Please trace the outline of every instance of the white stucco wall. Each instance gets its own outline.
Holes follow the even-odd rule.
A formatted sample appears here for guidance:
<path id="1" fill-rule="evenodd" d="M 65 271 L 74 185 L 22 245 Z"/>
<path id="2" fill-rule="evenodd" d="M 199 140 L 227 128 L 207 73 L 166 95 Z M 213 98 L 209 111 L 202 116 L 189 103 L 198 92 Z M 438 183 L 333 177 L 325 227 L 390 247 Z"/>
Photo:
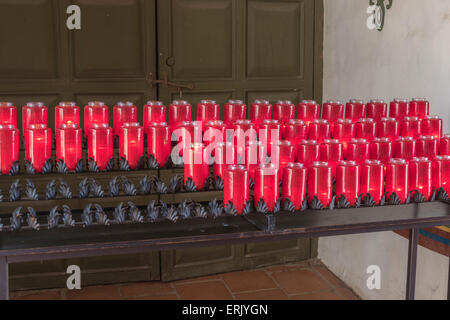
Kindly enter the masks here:
<path id="1" fill-rule="evenodd" d="M 368 30 L 366 27 L 368 0 L 325 0 L 324 55 L 323 99 L 338 99 L 344 101 L 354 98 L 370 99 L 381 98 L 389 101 L 394 98 L 427 97 L 430 102 L 431 114 L 438 114 L 444 119 L 444 132 L 450 131 L 450 0 L 394 0 L 393 6 L 386 14 L 385 26 L 382 32 Z M 406 283 L 407 240 L 392 232 L 384 232 L 375 234 L 326 238 L 319 239 L 319 257 L 328 267 L 348 284 L 364 299 L 404 299 Z M 421 247 L 419 251 L 416 290 L 416 299 L 445 299 L 447 294 L 448 258 Z M 367 276 L 366 267 L 373 264 L 380 266 L 382 274 L 381 290 L 368 290 L 366 284 Z"/>

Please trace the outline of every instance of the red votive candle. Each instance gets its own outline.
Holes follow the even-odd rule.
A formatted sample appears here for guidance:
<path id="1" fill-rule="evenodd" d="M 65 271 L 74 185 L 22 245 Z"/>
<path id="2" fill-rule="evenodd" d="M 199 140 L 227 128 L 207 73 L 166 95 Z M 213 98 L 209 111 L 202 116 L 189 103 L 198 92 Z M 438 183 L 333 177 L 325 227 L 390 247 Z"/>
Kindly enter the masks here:
<path id="1" fill-rule="evenodd" d="M 103 124 L 93 124 L 88 133 L 88 158 L 92 158 L 96 163 L 100 171 L 101 170 L 106 170 L 108 163 L 113 157 L 113 128 L 109 127 L 107 123 Z"/>
<path id="2" fill-rule="evenodd" d="M 229 135 L 226 141 L 233 141 L 234 145 L 235 145 L 237 154 L 239 154 L 242 159 L 246 144 L 257 140 L 257 135 L 254 124 L 249 120 L 238 120 L 233 123 L 232 130 L 229 130 Z"/>
<path id="3" fill-rule="evenodd" d="M 11 168 L 14 163 L 19 160 L 19 130 L 11 124 L 0 124 L 0 165 L 1 175 L 9 174 Z"/>
<path id="4" fill-rule="evenodd" d="M 362 164 L 365 160 L 369 158 L 369 143 L 364 139 L 352 139 L 349 143 L 347 147 L 347 151 L 344 155 L 345 159 L 354 161 L 359 164 Z"/>
<path id="5" fill-rule="evenodd" d="M 343 119 L 344 117 L 344 106 L 340 101 L 336 101 L 330 100 L 323 104 L 322 113 L 322 119 L 323 119 L 327 120 L 330 124 L 334 124 L 339 119 Z"/>
<path id="6" fill-rule="evenodd" d="M 224 176 L 224 205 L 226 208 L 231 200 L 238 214 L 242 214 L 249 198 L 249 178 L 247 169 L 242 165 L 229 165 L 225 171 Z"/>
<path id="7" fill-rule="evenodd" d="M 280 182 L 283 177 L 283 168 L 287 166 L 288 163 L 295 161 L 294 146 L 290 141 L 285 140 L 281 140 L 276 143 L 274 143 L 273 147 L 274 149 L 272 153 L 271 162 L 275 164 L 278 170 L 278 175 Z"/>
<path id="8" fill-rule="evenodd" d="M 384 165 L 378 160 L 366 160 L 361 166 L 360 191 L 364 199 L 369 192 L 376 204 L 380 203 L 383 194 L 384 184 Z"/>
<path id="9" fill-rule="evenodd" d="M 246 104 L 242 103 L 244 102 L 240 100 L 228 100 L 224 107 L 224 121 L 225 125 L 229 128 L 231 128 L 234 122 L 238 120 L 245 120 L 246 118 Z"/>
<path id="10" fill-rule="evenodd" d="M 420 136 L 416 141 L 416 156 L 419 157 L 426 157 L 430 159 L 433 159 L 438 153 L 438 140 L 433 137 L 435 136 Z"/>
<path id="11" fill-rule="evenodd" d="M 425 116 L 429 115 L 429 102 L 424 98 L 414 98 L 410 103 L 408 116 L 414 116 L 418 117 L 422 120 Z"/>
<path id="12" fill-rule="evenodd" d="M 25 154 L 26 160 L 30 161 L 34 168 L 37 173 L 42 172 L 42 169 L 48 159 L 52 157 L 51 149 L 52 143 L 51 133 L 51 129 L 44 124 L 30 124 L 28 128 L 24 131 L 25 143 Z"/>
<path id="13" fill-rule="evenodd" d="M 339 119 L 334 125 L 332 137 L 338 140 L 342 143 L 343 147 L 343 152 L 345 153 L 346 152 L 348 143 L 355 137 L 355 125 L 352 120 L 348 119 Z"/>
<path id="14" fill-rule="evenodd" d="M 203 126 L 207 124 L 207 123 L 211 121 L 215 121 L 219 120 L 220 114 L 219 104 L 216 103 L 216 101 L 210 100 L 202 100 L 201 102 L 197 104 L 197 118 L 196 116 L 197 121 L 201 121 Z"/>
<path id="15" fill-rule="evenodd" d="M 332 168 L 333 176 L 336 172 L 336 166 L 343 158 L 343 147 L 342 143 L 338 140 L 334 139 L 326 139 L 320 144 L 319 157 L 320 161 L 328 163 Z"/>
<path id="16" fill-rule="evenodd" d="M 0 102 L 0 125 L 11 125 L 15 128 L 17 128 L 17 110 L 15 106 L 10 102 Z"/>
<path id="17" fill-rule="evenodd" d="M 260 123 L 261 123 L 265 120 L 273 118 L 272 117 L 272 105 L 266 100 L 256 100 L 251 104 L 250 109 L 250 118 L 251 122 L 253 122 L 255 126 L 255 129 L 258 130 Z"/>
<path id="18" fill-rule="evenodd" d="M 283 124 L 290 120 L 295 118 L 295 106 L 291 101 L 285 100 L 287 101 L 281 101 L 281 100 L 274 104 L 273 109 L 273 119 L 277 120 L 282 124 Z"/>
<path id="19" fill-rule="evenodd" d="M 307 127 L 303 121 L 304 120 L 292 119 L 287 122 L 286 122 L 282 128 L 282 136 L 284 139 L 289 141 L 295 146 L 303 140 L 307 139 Z"/>
<path id="20" fill-rule="evenodd" d="M 302 163 L 288 163 L 286 167 L 285 166 L 283 170 L 282 189 L 282 198 L 290 200 L 294 206 L 295 210 L 301 209 L 306 195 L 306 178 L 307 170 Z"/>
<path id="21" fill-rule="evenodd" d="M 432 162 L 427 158 L 422 157 L 418 157 L 412 159 L 409 163 L 409 191 L 417 190 L 423 195 L 426 201 L 430 199 L 432 191 L 431 189 L 432 179 Z"/>
<path id="22" fill-rule="evenodd" d="M 234 145 L 230 142 L 221 142 L 216 145 L 215 149 L 214 158 L 213 168 L 214 178 L 219 177 L 223 179 L 224 177 L 224 173 L 226 169 L 229 165 L 233 165 L 236 164 L 236 156 Z"/>
<path id="23" fill-rule="evenodd" d="M 267 119 L 262 121 L 259 126 L 259 141 L 261 141 L 266 147 L 268 155 L 270 156 L 272 151 L 272 146 L 273 144 L 278 142 L 281 138 L 281 124 L 276 120 Z"/>
<path id="24" fill-rule="evenodd" d="M 194 122 L 181 122 L 173 134 L 178 140 L 178 145 L 177 143 L 178 151 L 179 155 L 183 155 L 186 148 L 190 148 L 191 144 L 196 143 L 201 143 L 201 127 Z"/>
<path id="25" fill-rule="evenodd" d="M 389 138 L 376 138 L 370 143 L 369 150 L 369 158 L 372 160 L 379 160 L 384 164 L 388 162 L 392 157 L 393 153 L 392 143 Z"/>
<path id="26" fill-rule="evenodd" d="M 354 206 L 358 198 L 360 187 L 360 166 L 353 161 L 340 161 L 336 167 L 336 191 L 337 197 L 344 195 L 352 207 Z"/>
<path id="27" fill-rule="evenodd" d="M 172 132 L 174 130 L 184 122 L 190 122 L 192 121 L 192 117 L 191 113 L 192 111 L 192 107 L 187 101 L 181 100 L 182 101 L 175 100 L 169 106 L 169 125 Z"/>
<path id="28" fill-rule="evenodd" d="M 245 164 L 249 172 L 249 177 L 254 180 L 254 174 L 257 167 L 261 164 L 266 164 L 266 149 L 264 145 L 259 141 L 249 141 L 246 145 L 245 160 Z"/>
<path id="29" fill-rule="evenodd" d="M 403 159 L 398 159 L 394 158 L 389 161 L 386 165 L 386 179 L 385 190 L 388 194 L 388 200 L 393 192 L 395 192 L 403 204 L 407 197 L 409 185 L 408 184 L 408 163 Z"/>
<path id="30" fill-rule="evenodd" d="M 379 137 L 385 137 L 389 138 L 392 140 L 398 139 L 399 135 L 399 123 L 396 119 L 392 118 L 381 118 L 377 123 L 377 129 L 376 129 L 378 138 Z"/>
<path id="31" fill-rule="evenodd" d="M 205 124 L 204 129 L 204 134 L 203 139 L 205 147 L 209 146 L 208 150 L 212 148 L 212 150 L 211 154 L 214 155 L 214 150 L 213 150 L 217 143 L 224 142 L 226 142 L 226 127 L 224 123 L 222 121 L 218 120 L 213 120 Z"/>
<path id="32" fill-rule="evenodd" d="M 113 108 L 114 135 L 117 136 L 120 134 L 120 129 L 124 123 L 133 123 L 137 122 L 137 107 L 131 102 L 118 102 Z"/>
<path id="33" fill-rule="evenodd" d="M 168 126 L 165 122 L 155 122 L 150 124 L 147 128 L 147 148 L 148 154 L 153 156 L 157 162 L 160 168 L 164 167 L 171 153 L 171 143 L 170 130 Z"/>
<path id="34" fill-rule="evenodd" d="M 360 139 L 365 139 L 370 142 L 371 141 L 376 137 L 376 123 L 373 119 L 369 118 L 364 118 L 355 123 L 355 138 Z"/>
<path id="35" fill-rule="evenodd" d="M 308 129 L 308 138 L 311 140 L 315 140 L 319 142 L 321 142 L 326 139 L 329 139 L 331 131 L 330 124 L 328 120 L 320 119 L 316 119 L 311 122 Z"/>
<path id="36" fill-rule="evenodd" d="M 421 120 L 417 117 L 404 117 L 400 122 L 400 136 L 406 137 L 407 136 L 417 138 L 420 134 L 421 136 Z"/>
<path id="37" fill-rule="evenodd" d="M 352 99 L 346 104 L 345 111 L 345 119 L 349 119 L 353 121 L 354 122 L 356 122 L 363 118 L 366 118 L 366 105 L 362 100 L 356 99 Z"/>
<path id="38" fill-rule="evenodd" d="M 445 155 L 443 156 L 436 156 L 432 162 L 432 192 L 441 187 L 443 187 L 446 192 L 450 194 L 450 156 Z"/>
<path id="39" fill-rule="evenodd" d="M 22 116 L 23 132 L 29 128 L 31 124 L 44 124 L 47 128 L 48 124 L 48 108 L 41 102 L 28 102 L 22 109 Z"/>
<path id="40" fill-rule="evenodd" d="M 426 135 L 433 136 L 437 139 L 440 139 L 442 136 L 442 119 L 437 116 L 432 116 L 426 115 L 428 116 L 424 116 L 423 120 L 421 121 L 420 132 L 421 135 Z"/>
<path id="41" fill-rule="evenodd" d="M 62 124 L 61 127 L 55 130 L 56 136 L 56 161 L 63 160 L 68 170 L 72 172 L 76 168 L 78 161 L 82 159 L 82 137 L 83 133 L 81 128 L 80 128 L 75 124 Z"/>
<path id="42" fill-rule="evenodd" d="M 260 200 L 263 199 L 267 206 L 269 210 L 272 212 L 279 197 L 279 193 L 278 170 L 275 165 L 271 163 L 272 164 L 262 164 L 255 169 L 254 190 L 254 201 L 255 207 Z"/>
<path id="43" fill-rule="evenodd" d="M 299 104 L 298 109 L 298 114 L 297 118 L 304 121 L 305 125 L 309 126 L 309 125 L 313 120 L 318 119 L 319 119 L 320 111 L 320 106 L 316 101 L 312 100 L 304 100 Z"/>
<path id="44" fill-rule="evenodd" d="M 136 169 L 140 158 L 143 156 L 144 152 L 143 145 L 144 147 L 144 130 L 142 126 L 138 123 L 124 123 L 121 128 L 119 136 L 119 154 L 121 158 L 125 158 L 128 162 L 131 169 Z"/>
<path id="45" fill-rule="evenodd" d="M 297 147 L 297 156 L 296 161 L 303 164 L 304 166 L 308 168 L 309 167 L 315 162 L 319 161 L 319 156 L 320 152 L 319 150 L 320 146 L 318 142 L 314 140 L 303 140 Z"/>
<path id="46" fill-rule="evenodd" d="M 383 100 L 379 99 L 373 99 L 367 104 L 366 109 L 366 117 L 374 119 L 376 121 L 378 121 L 383 118 L 387 117 L 387 105 Z"/>
<path id="47" fill-rule="evenodd" d="M 321 202 L 324 208 L 329 207 L 332 199 L 332 170 L 328 163 L 324 162 L 314 162 L 311 167 L 308 168 L 308 194 L 309 198 L 308 201 L 311 206 L 311 204 L 315 195 Z"/>
<path id="48" fill-rule="evenodd" d="M 416 142 L 413 137 L 400 137 L 395 141 L 393 143 L 393 157 L 396 158 L 400 158 L 409 161 L 416 156 Z"/>
<path id="49" fill-rule="evenodd" d="M 143 125 L 145 129 L 146 131 L 148 126 L 149 126 L 153 123 L 166 123 L 166 106 L 160 101 L 148 101 L 146 105 L 144 105 L 143 110 Z"/>
<path id="50" fill-rule="evenodd" d="M 84 108 L 84 122 L 85 136 L 90 128 L 95 124 L 101 125 L 109 123 L 109 108 L 102 102 L 93 101 L 88 103 Z"/>
<path id="51" fill-rule="evenodd" d="M 394 118 L 400 121 L 401 120 L 409 114 L 409 103 L 407 99 L 403 99 L 397 98 L 390 102 L 389 115 L 389 117 Z"/>
<path id="52" fill-rule="evenodd" d="M 439 152 L 440 155 L 450 155 L 450 134 L 446 134 L 440 139 Z"/>
<path id="53" fill-rule="evenodd" d="M 187 147 L 185 151 L 184 162 L 184 182 L 186 183 L 190 177 L 197 187 L 197 190 L 200 190 L 204 188 L 206 180 L 209 174 L 209 168 L 207 163 L 204 158 L 204 151 L 203 144 L 199 143 L 194 143 L 189 147 Z"/>
<path id="54" fill-rule="evenodd" d="M 77 125 L 77 127 L 80 127 L 80 110 L 79 106 L 77 106 L 75 102 L 60 102 L 58 106 L 55 107 L 55 129 L 59 129 L 64 123 L 70 126 L 73 124 Z"/>

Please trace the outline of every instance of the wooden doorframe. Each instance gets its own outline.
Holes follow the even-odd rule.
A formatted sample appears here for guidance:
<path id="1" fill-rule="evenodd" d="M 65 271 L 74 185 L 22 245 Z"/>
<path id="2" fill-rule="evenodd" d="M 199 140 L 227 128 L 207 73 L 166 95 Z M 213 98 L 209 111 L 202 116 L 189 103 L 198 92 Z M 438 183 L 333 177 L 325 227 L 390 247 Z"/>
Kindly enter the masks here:
<path id="1" fill-rule="evenodd" d="M 323 51 L 324 29 L 324 0 L 316 0 L 315 5 L 314 16 L 315 14 L 314 23 L 314 70 L 313 74 L 314 80 L 314 98 L 318 103 L 322 104 L 323 96 Z"/>

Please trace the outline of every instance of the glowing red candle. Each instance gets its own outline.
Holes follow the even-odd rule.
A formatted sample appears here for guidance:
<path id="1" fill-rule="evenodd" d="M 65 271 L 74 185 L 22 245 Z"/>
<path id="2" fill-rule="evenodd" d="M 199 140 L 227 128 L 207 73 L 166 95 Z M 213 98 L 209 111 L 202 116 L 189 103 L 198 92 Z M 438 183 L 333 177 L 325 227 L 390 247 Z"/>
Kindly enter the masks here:
<path id="1" fill-rule="evenodd" d="M 408 115 L 410 116 L 414 116 L 418 117 L 422 120 L 425 116 L 429 115 L 429 103 L 426 99 L 422 98 L 414 98 L 410 103 Z"/>
<path id="2" fill-rule="evenodd" d="M 284 139 L 289 141 L 295 146 L 303 140 L 307 139 L 307 127 L 303 121 L 301 120 L 296 119 L 292 119 L 285 123 L 285 124 L 282 128 L 282 136 Z"/>
<path id="3" fill-rule="evenodd" d="M 367 104 L 366 109 L 366 116 L 367 118 L 371 118 L 377 121 L 383 118 L 387 117 L 387 105 L 383 100 L 379 99 L 373 99 Z"/>
<path id="4" fill-rule="evenodd" d="M 186 183 L 190 177 L 197 187 L 197 190 L 200 190 L 204 188 L 206 180 L 209 174 L 209 170 L 208 165 L 204 158 L 204 151 L 203 144 L 199 143 L 193 143 L 191 146 L 186 148 L 184 158 L 184 182 Z"/>
<path id="5" fill-rule="evenodd" d="M 306 195 L 306 178 L 307 170 L 302 163 L 288 163 L 286 167 L 283 169 L 282 190 L 282 199 L 289 199 L 297 210 L 301 209 Z"/>
<path id="6" fill-rule="evenodd" d="M 276 120 L 263 120 L 261 124 L 260 122 L 259 129 L 259 139 L 266 147 L 268 155 L 270 156 L 272 151 L 272 145 L 278 142 L 281 138 L 281 124 Z"/>
<path id="7" fill-rule="evenodd" d="M 332 199 L 332 170 L 328 163 L 324 162 L 314 162 L 312 166 L 308 168 L 308 191 L 309 203 L 310 205 L 315 195 L 319 200 L 320 200 L 324 208 L 329 207 Z"/>
<path id="8" fill-rule="evenodd" d="M 369 158 L 369 143 L 364 139 L 352 139 L 349 143 L 347 147 L 347 151 L 344 155 L 345 159 L 354 161 L 359 164 L 363 163 L 365 160 Z"/>
<path id="9" fill-rule="evenodd" d="M 376 204 L 379 204 L 383 194 L 384 186 L 384 165 L 378 160 L 366 160 L 361 166 L 360 191 L 364 199 L 369 192 Z"/>
<path id="10" fill-rule="evenodd" d="M 319 142 L 321 142 L 326 139 L 330 138 L 331 129 L 330 124 L 327 120 L 321 119 L 316 119 L 311 122 L 308 129 L 308 138 L 311 140 L 315 140 Z"/>
<path id="11" fill-rule="evenodd" d="M 443 187 L 446 192 L 450 194 L 450 156 L 444 155 L 446 156 L 436 156 L 432 162 L 432 192 L 441 187 Z"/>
<path id="12" fill-rule="evenodd" d="M 257 140 L 257 135 L 254 124 L 249 120 L 238 120 L 233 123 L 231 134 L 232 132 L 232 137 L 228 137 L 229 141 L 233 141 L 234 145 L 235 145 L 237 154 L 242 158 L 244 157 L 244 153 L 245 147 L 249 142 L 253 142 Z"/>
<path id="13" fill-rule="evenodd" d="M 17 128 L 17 110 L 15 106 L 10 102 L 0 102 L 0 125 L 11 125 L 15 128 Z"/>
<path id="14" fill-rule="evenodd" d="M 404 203 L 407 197 L 409 185 L 408 184 L 408 163 L 403 159 L 397 159 L 393 158 L 386 165 L 386 179 L 385 190 L 388 194 L 387 199 L 395 192 L 399 198 L 402 203 Z"/>
<path id="15" fill-rule="evenodd" d="M 78 161 L 82 159 L 82 129 L 75 124 L 62 124 L 60 128 L 55 130 L 56 136 L 56 161 L 63 160 L 68 170 L 72 172 L 76 168 Z"/>
<path id="16" fill-rule="evenodd" d="M 280 182 L 283 177 L 283 168 L 287 166 L 288 163 L 295 161 L 294 146 L 290 141 L 285 140 L 281 140 L 274 144 L 274 148 L 272 153 L 271 162 L 275 164 L 278 170 L 278 175 Z"/>
<path id="17" fill-rule="evenodd" d="M 143 125 L 145 129 L 145 131 L 147 131 L 147 127 L 151 125 L 153 123 L 166 123 L 166 106 L 160 101 L 148 101 L 146 105 L 144 105 L 143 110 Z"/>
<path id="18" fill-rule="evenodd" d="M 183 100 L 179 101 L 173 101 L 169 106 L 169 124 L 172 132 L 174 130 L 184 122 L 191 122 L 192 120 L 192 106 L 187 102 Z"/>
<path id="19" fill-rule="evenodd" d="M 246 146 L 245 150 L 245 164 L 249 172 L 249 177 L 254 180 L 254 174 L 257 167 L 261 164 L 266 163 L 266 148 L 261 142 L 257 141 L 249 141 Z"/>
<path id="20" fill-rule="evenodd" d="M 220 114 L 219 104 L 216 103 L 216 101 L 210 100 L 203 100 L 198 104 L 197 105 L 197 121 L 201 121 L 203 125 L 205 125 L 209 122 L 211 121 L 215 121 L 219 120 Z"/>
<path id="21" fill-rule="evenodd" d="M 181 122 L 176 130 L 175 128 L 174 134 L 175 138 L 178 138 L 178 142 L 177 146 L 179 155 L 183 155 L 186 148 L 190 148 L 191 144 L 196 143 L 201 143 L 201 127 L 197 125 L 193 122 Z"/>
<path id="22" fill-rule="evenodd" d="M 370 142 L 371 141 L 376 137 L 376 123 L 373 119 L 369 118 L 363 118 L 365 119 L 361 119 L 356 123 L 355 124 L 355 138 L 360 139 L 365 139 Z"/>
<path id="23" fill-rule="evenodd" d="M 370 143 L 369 150 L 369 158 L 372 160 L 379 160 L 383 163 L 387 163 L 392 157 L 393 153 L 392 143 L 389 138 L 376 138 Z"/>
<path id="24" fill-rule="evenodd" d="M 95 124 L 101 125 L 109 123 L 109 108 L 103 102 L 99 102 L 93 101 L 95 102 L 89 102 L 84 108 L 84 127 L 86 136 L 90 128 Z"/>
<path id="25" fill-rule="evenodd" d="M 171 152 L 171 143 L 170 130 L 167 124 L 163 122 L 155 122 L 150 124 L 147 128 L 147 148 L 148 154 L 153 156 L 157 162 L 159 167 L 162 168 L 166 164 Z"/>
<path id="26" fill-rule="evenodd" d="M 88 158 L 92 158 L 96 163 L 100 171 L 101 170 L 106 170 L 108 163 L 113 157 L 113 128 L 109 127 L 106 123 L 104 124 L 93 124 L 88 133 Z"/>
<path id="27" fill-rule="evenodd" d="M 389 117 L 394 118 L 398 120 L 401 120 L 409 114 L 409 103 L 407 99 L 401 99 L 397 98 L 390 102 L 389 115 Z"/>
<path id="28" fill-rule="evenodd" d="M 432 173 L 432 162 L 427 158 L 421 158 L 413 158 L 409 163 L 409 178 L 408 176 L 409 184 L 409 191 L 417 190 L 423 195 L 426 201 L 430 199 L 432 191 L 431 189 Z"/>
<path id="29" fill-rule="evenodd" d="M 249 178 L 247 169 L 242 165 L 229 165 L 225 171 L 224 176 L 224 205 L 226 208 L 231 200 L 238 214 L 242 214 L 249 198 Z"/>
<path id="30" fill-rule="evenodd" d="M 245 120 L 246 118 L 246 105 L 243 101 L 239 100 L 230 100 L 225 104 L 224 109 L 224 121 L 225 125 L 229 128 L 231 128 L 234 122 L 238 120 Z"/>
<path id="31" fill-rule="evenodd" d="M 320 106 L 316 101 L 310 100 L 304 100 L 299 104 L 298 109 L 298 114 L 297 118 L 304 121 L 304 123 L 308 126 L 313 120 L 318 119 L 319 119 L 320 110 Z"/>
<path id="32" fill-rule="evenodd" d="M 352 120 L 348 119 L 339 119 L 334 125 L 332 137 L 338 140 L 342 143 L 343 147 L 343 152 L 345 153 L 346 152 L 348 143 L 355 137 L 355 125 Z"/>
<path id="33" fill-rule="evenodd" d="M 223 179 L 224 177 L 224 173 L 226 169 L 229 165 L 233 165 L 236 164 L 236 154 L 234 146 L 231 142 L 222 142 L 217 144 L 215 148 L 213 168 L 214 178 L 219 177 Z"/>
<path id="34" fill-rule="evenodd" d="M 0 124 L 0 169 L 1 174 L 8 174 L 13 164 L 17 161 L 19 161 L 19 130 L 11 124 Z"/>
<path id="35" fill-rule="evenodd" d="M 359 119 L 366 118 L 366 104 L 361 100 L 356 99 L 352 99 L 346 104 L 345 111 L 345 119 L 349 119 L 355 122 L 359 121 Z"/>
<path id="36" fill-rule="evenodd" d="M 118 102 L 113 108 L 114 135 L 117 136 L 120 134 L 120 129 L 124 123 L 133 123 L 137 122 L 137 107 L 131 102 Z"/>
<path id="37" fill-rule="evenodd" d="M 329 100 L 323 104 L 322 113 L 322 119 L 328 120 L 329 124 L 334 124 L 339 119 L 343 119 L 344 117 L 344 106 L 341 102 Z"/>
<path id="38" fill-rule="evenodd" d="M 442 119 L 437 116 L 432 116 L 426 115 L 428 116 L 424 116 L 423 120 L 421 121 L 420 132 L 421 135 L 426 135 L 433 136 L 437 139 L 440 139 L 442 136 Z"/>
<path id="39" fill-rule="evenodd" d="M 436 139 L 432 136 L 420 136 L 416 141 L 416 156 L 419 157 L 426 157 L 430 159 L 433 159 L 438 153 L 438 140 Z"/>
<path id="40" fill-rule="evenodd" d="M 271 212 L 273 210 L 277 201 L 279 197 L 279 193 L 278 170 L 274 164 L 262 164 L 255 169 L 254 189 L 254 201 L 255 207 L 262 198 Z"/>
<path id="41" fill-rule="evenodd" d="M 343 147 L 342 143 L 338 140 L 334 139 L 327 139 L 320 145 L 319 156 L 320 161 L 328 163 L 332 168 L 333 176 L 336 172 L 336 166 L 343 158 Z"/>
<path id="42" fill-rule="evenodd" d="M 273 105 L 273 119 L 277 120 L 281 123 L 283 124 L 289 121 L 290 120 L 295 118 L 295 105 L 290 101 L 279 101 Z"/>
<path id="43" fill-rule="evenodd" d="M 399 123 L 396 119 L 392 118 L 381 118 L 377 123 L 377 130 L 376 128 L 377 133 L 377 137 L 385 137 L 389 138 L 392 140 L 398 139 L 399 135 Z"/>
<path id="44" fill-rule="evenodd" d="M 70 126 L 73 124 L 77 125 L 77 127 L 80 127 L 80 110 L 79 106 L 77 106 L 75 102 L 60 102 L 58 106 L 55 107 L 55 129 L 59 129 L 64 123 Z"/>
<path id="45" fill-rule="evenodd" d="M 37 173 L 42 172 L 42 169 L 48 159 L 52 158 L 51 148 L 52 144 L 51 131 L 45 124 L 30 124 L 28 128 L 24 131 L 25 143 L 25 156 L 26 160 L 30 161 L 34 168 Z"/>
<path id="46" fill-rule="evenodd" d="M 416 156 L 416 142 L 413 137 L 399 137 L 398 139 L 393 142 L 393 157 L 396 158 L 400 158 L 409 161 Z"/>
<path id="47" fill-rule="evenodd" d="M 48 124 L 48 108 L 41 102 L 28 102 L 22 109 L 22 115 L 23 131 L 27 130 L 32 124 L 44 124 L 47 128 Z"/>
<path id="48" fill-rule="evenodd" d="M 303 140 L 297 147 L 297 156 L 296 161 L 303 164 L 305 167 L 309 167 L 315 162 L 319 161 L 320 150 L 320 146 L 318 142 L 314 140 Z"/>
<path id="49" fill-rule="evenodd" d="M 416 138 L 420 135 L 421 135 L 421 120 L 417 117 L 404 117 L 400 122 L 400 136 L 404 136 L 404 137 L 408 136 Z"/>
<path id="50" fill-rule="evenodd" d="M 336 193 L 338 197 L 344 195 L 352 207 L 354 206 L 358 198 L 360 187 L 360 166 L 353 161 L 340 161 L 336 167 Z"/>
<path id="51" fill-rule="evenodd" d="M 258 130 L 259 126 L 259 124 L 263 122 L 265 120 L 271 119 L 272 117 L 272 105 L 266 100 L 256 100 L 251 104 L 250 109 L 250 119 L 255 125 L 255 129 Z"/>
<path id="52" fill-rule="evenodd" d="M 450 155 L 450 134 L 446 134 L 440 139 L 439 152 L 440 155 Z"/>
<path id="53" fill-rule="evenodd" d="M 226 141 L 226 127 L 224 123 L 222 121 L 218 120 L 213 120 L 215 121 L 210 121 L 204 125 L 204 135 L 203 139 L 205 146 L 206 147 L 210 146 L 210 148 L 214 148 L 217 143 L 224 142 Z M 214 151 L 210 154 L 214 155 Z"/>
<path id="54" fill-rule="evenodd" d="M 131 169 L 136 169 L 138 163 L 144 152 L 143 145 L 144 147 L 144 130 L 142 126 L 138 123 L 124 123 L 121 128 L 119 139 L 119 154 L 121 158 L 125 158 L 128 162 Z"/>

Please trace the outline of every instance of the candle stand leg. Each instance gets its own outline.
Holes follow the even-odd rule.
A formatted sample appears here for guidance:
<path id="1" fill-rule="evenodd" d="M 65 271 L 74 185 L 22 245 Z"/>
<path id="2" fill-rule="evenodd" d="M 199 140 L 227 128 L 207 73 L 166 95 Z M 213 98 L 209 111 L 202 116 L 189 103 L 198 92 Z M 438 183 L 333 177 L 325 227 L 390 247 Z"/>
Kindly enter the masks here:
<path id="1" fill-rule="evenodd" d="M 0 257 L 0 300 L 8 300 L 9 296 L 8 275 L 8 266 L 7 257 Z"/>
<path id="2" fill-rule="evenodd" d="M 449 266 L 448 279 L 447 294 L 447 300 L 450 300 L 450 257 L 449 260 Z"/>
<path id="3" fill-rule="evenodd" d="M 418 228 L 414 228 L 409 230 L 409 239 L 408 260 L 407 275 L 406 296 L 406 300 L 415 300 L 415 293 L 416 271 L 417 256 L 418 238 Z"/>

